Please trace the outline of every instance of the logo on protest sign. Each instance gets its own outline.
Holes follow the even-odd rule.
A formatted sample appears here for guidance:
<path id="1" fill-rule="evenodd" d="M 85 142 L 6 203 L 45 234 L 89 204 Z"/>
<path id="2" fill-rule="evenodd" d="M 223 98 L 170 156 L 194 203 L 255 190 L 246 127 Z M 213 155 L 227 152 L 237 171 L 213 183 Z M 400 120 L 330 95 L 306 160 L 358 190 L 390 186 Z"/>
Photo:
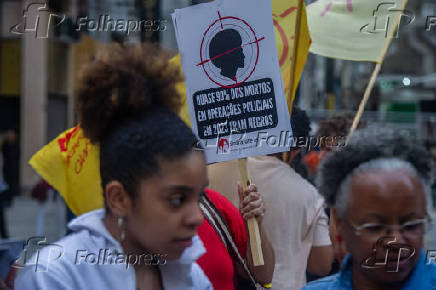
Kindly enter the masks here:
<path id="1" fill-rule="evenodd" d="M 223 153 L 224 153 L 228 152 L 229 148 L 229 143 L 227 139 L 225 138 L 223 138 L 219 140 L 218 149 Z"/>
<path id="2" fill-rule="evenodd" d="M 211 81 L 222 87 L 235 87 L 247 80 L 253 73 L 256 67 L 259 57 L 259 42 L 265 38 L 263 37 L 258 38 L 253 28 L 244 20 L 240 18 L 232 16 L 228 16 L 222 17 L 218 10 L 218 17 L 205 31 L 201 42 L 200 53 L 200 61 L 196 66 L 202 66 L 204 72 Z"/>

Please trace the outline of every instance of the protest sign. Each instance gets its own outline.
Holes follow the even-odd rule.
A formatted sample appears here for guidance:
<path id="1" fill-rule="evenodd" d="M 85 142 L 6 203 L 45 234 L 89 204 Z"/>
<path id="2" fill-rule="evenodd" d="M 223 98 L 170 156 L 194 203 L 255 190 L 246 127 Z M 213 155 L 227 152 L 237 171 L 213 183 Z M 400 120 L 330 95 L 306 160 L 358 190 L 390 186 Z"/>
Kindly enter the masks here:
<path id="1" fill-rule="evenodd" d="M 185 78 L 187 98 L 192 128 L 204 147 L 208 163 L 218 162 L 256 155 L 262 155 L 290 150 L 286 144 L 275 142 L 271 145 L 266 142 L 259 142 L 259 133 L 277 139 L 287 131 L 288 139 L 292 137 L 290 121 L 275 43 L 271 3 L 267 1 L 256 0 L 226 1 L 217 0 L 213 2 L 197 5 L 175 11 L 172 15 Z"/>

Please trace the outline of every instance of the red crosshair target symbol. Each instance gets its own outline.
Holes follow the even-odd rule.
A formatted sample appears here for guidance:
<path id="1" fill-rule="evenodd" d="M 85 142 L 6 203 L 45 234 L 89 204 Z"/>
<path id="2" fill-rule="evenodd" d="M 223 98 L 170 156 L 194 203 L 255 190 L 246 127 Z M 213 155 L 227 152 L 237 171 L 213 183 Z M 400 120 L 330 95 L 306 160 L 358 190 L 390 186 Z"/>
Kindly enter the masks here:
<path id="1" fill-rule="evenodd" d="M 201 43 L 200 50 L 200 61 L 196 66 L 202 66 L 204 72 L 209 79 L 216 84 L 222 87 L 226 88 L 230 88 L 238 86 L 242 83 L 246 81 L 253 73 L 255 69 L 258 62 L 259 56 L 259 42 L 265 39 L 265 37 L 258 38 L 253 28 L 244 20 L 240 18 L 232 16 L 228 16 L 222 17 L 218 10 L 218 19 L 211 23 L 204 33 Z M 256 58 L 253 66 L 251 63 L 252 68 L 248 75 L 241 80 L 236 79 L 234 84 L 224 84 L 217 80 L 211 77 L 211 72 L 206 68 L 206 64 L 216 59 L 231 53 L 239 49 L 248 46 L 256 44 L 255 55 L 256 53 Z M 252 40 L 248 42 L 243 43 L 239 46 L 232 48 L 221 53 L 211 58 L 204 59 L 203 53 L 203 49 L 205 44 L 205 39 L 210 38 L 210 32 L 215 32 L 211 30 L 216 24 L 219 24 L 219 29 L 223 30 L 225 26 L 235 26 L 240 27 L 239 25 L 235 25 L 235 23 L 241 24 L 246 27 L 251 34 Z M 229 22 L 231 23 L 224 24 L 223 21 Z"/>

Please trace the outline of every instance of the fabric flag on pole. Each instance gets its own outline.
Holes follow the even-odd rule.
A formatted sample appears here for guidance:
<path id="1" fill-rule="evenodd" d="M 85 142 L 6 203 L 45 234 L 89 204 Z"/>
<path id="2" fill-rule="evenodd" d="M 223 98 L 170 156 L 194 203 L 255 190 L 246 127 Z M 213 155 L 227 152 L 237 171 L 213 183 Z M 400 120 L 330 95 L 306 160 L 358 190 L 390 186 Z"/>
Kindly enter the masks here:
<path id="1" fill-rule="evenodd" d="M 91 144 L 89 139 L 85 138 L 79 125 L 62 133 L 32 157 L 29 163 L 35 169 L 38 174 L 58 191 L 63 197 L 65 201 L 74 214 L 79 215 L 104 206 L 101 185 L 99 159 L 99 147 Z"/>
<path id="2" fill-rule="evenodd" d="M 310 48 L 310 52 L 324 56 L 341 59 L 361 61 L 381 62 L 382 53 L 389 37 L 396 28 L 397 24 L 395 20 L 402 16 L 404 23 L 413 21 L 414 16 L 403 8 L 408 0 L 393 0 L 389 1 L 379 0 L 318 0 L 307 7 L 310 34 L 312 39 L 312 44 Z"/>
<path id="3" fill-rule="evenodd" d="M 29 162 L 36 172 L 58 191 L 74 214 L 79 215 L 104 206 L 99 164 L 99 147 L 91 144 L 89 140 L 83 136 L 83 132 L 79 125 L 64 132 L 35 154 Z M 310 44 L 310 39 L 304 3 L 302 9 L 297 9 L 299 0 L 285 1 L 273 0 L 272 7 L 276 41 L 282 77 L 287 98 L 288 106 L 291 110 L 296 89 L 304 67 Z M 190 125 L 190 120 L 186 97 L 186 90 L 184 82 L 177 85 L 180 94 L 185 102 L 179 114 L 183 120 Z M 177 55 L 170 61 L 181 68 L 180 55 Z M 297 61 L 293 64 L 295 50 Z M 301 21 L 297 26 L 297 19 Z"/>
<path id="4" fill-rule="evenodd" d="M 294 98 L 305 64 L 311 42 L 311 37 L 309 33 L 308 20 L 304 1 L 294 0 L 290 1 L 272 0 L 273 21 L 275 30 L 276 44 L 279 58 L 279 62 L 288 104 L 289 112 L 291 112 Z M 300 10 L 296 10 L 300 2 L 302 6 Z"/>

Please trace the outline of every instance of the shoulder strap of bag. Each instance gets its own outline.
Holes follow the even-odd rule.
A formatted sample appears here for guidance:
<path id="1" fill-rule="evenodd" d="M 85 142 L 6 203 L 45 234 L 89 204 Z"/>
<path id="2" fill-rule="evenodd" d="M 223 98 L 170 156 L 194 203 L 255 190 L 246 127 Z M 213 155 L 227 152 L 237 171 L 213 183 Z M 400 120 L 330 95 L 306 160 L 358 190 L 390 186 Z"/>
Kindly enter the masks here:
<path id="1" fill-rule="evenodd" d="M 235 243 L 224 219 L 219 211 L 215 206 L 204 193 L 200 199 L 200 207 L 205 217 L 213 227 L 220 237 L 223 242 L 226 246 L 229 252 L 232 251 L 237 258 L 239 263 L 243 266 L 243 268 L 250 280 L 257 288 L 261 287 L 255 280 L 244 260 L 241 256 L 237 247 Z"/>

